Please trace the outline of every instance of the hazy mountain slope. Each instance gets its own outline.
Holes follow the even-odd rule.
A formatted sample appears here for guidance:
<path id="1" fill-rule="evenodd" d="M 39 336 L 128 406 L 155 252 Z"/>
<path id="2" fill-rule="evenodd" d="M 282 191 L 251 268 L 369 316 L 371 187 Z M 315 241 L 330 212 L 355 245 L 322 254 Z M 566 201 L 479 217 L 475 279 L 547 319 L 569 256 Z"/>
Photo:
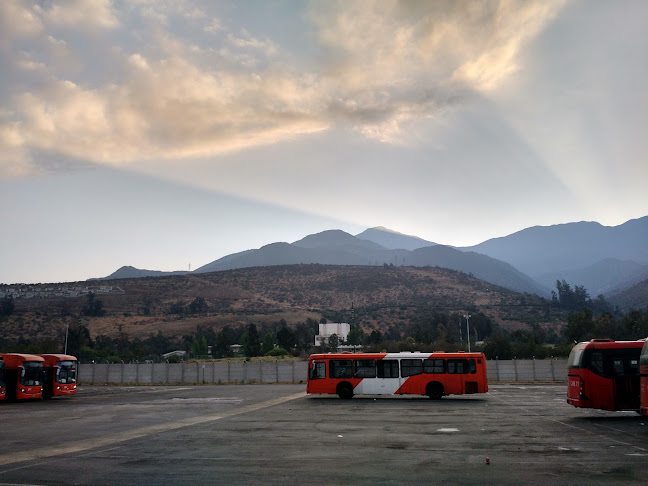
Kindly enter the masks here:
<path id="1" fill-rule="evenodd" d="M 485 281 L 520 292 L 536 293 L 540 295 L 549 295 L 549 291 L 536 284 L 510 265 L 484 255 L 460 251 L 449 247 L 429 246 L 411 251 L 399 249 L 388 250 L 374 242 L 358 238 L 339 230 L 331 230 L 308 236 L 291 244 L 285 243 L 276 243 L 237 255 L 238 257 L 218 260 L 198 269 L 195 273 L 243 268 L 292 264 L 363 265 L 376 266 L 383 265 L 406 266 L 434 266 L 470 273 Z"/>
<path id="2" fill-rule="evenodd" d="M 584 268 L 610 258 L 625 261 L 633 261 L 640 264 L 648 264 L 648 217 L 632 220 L 616 227 L 607 227 L 594 222 L 584 222 L 563 224 L 545 227 L 539 226 L 525 229 L 505 237 L 495 238 L 471 247 L 460 248 L 461 250 L 478 252 L 509 263 L 521 271 L 532 277 L 573 269 Z"/>
<path id="3" fill-rule="evenodd" d="M 631 287 L 615 293 L 611 294 L 605 298 L 613 305 L 618 306 L 623 312 L 628 312 L 631 310 L 635 310 L 646 311 L 648 308 L 648 278 Z"/>
<path id="4" fill-rule="evenodd" d="M 424 247 L 437 245 L 436 243 L 428 241 L 418 237 L 407 235 L 379 226 L 379 227 L 370 228 L 355 236 L 363 240 L 371 241 L 389 249 L 398 249 L 413 250 Z"/>
<path id="5" fill-rule="evenodd" d="M 572 285 L 580 285 L 585 287 L 592 298 L 602 294 L 606 294 L 617 291 L 635 284 L 640 281 L 648 278 L 648 265 L 642 265 L 632 261 L 625 261 L 609 258 L 583 268 L 558 271 L 538 276 L 534 279 L 547 287 L 554 288 L 556 280 L 564 280 Z"/>
<path id="6" fill-rule="evenodd" d="M 451 269 L 471 274 L 480 279 L 493 284 L 520 292 L 533 293 L 546 296 L 550 294 L 549 288 L 544 288 L 509 264 L 484 255 L 473 252 L 463 252 L 448 246 L 438 245 L 422 248 L 412 251 L 407 258 L 406 264 L 416 266 L 437 266 Z"/>

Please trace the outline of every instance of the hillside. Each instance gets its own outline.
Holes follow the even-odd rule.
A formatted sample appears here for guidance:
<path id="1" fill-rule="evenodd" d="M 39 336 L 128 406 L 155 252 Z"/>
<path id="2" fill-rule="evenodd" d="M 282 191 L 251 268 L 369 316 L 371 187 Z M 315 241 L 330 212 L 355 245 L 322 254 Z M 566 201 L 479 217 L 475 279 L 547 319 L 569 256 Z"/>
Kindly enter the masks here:
<path id="1" fill-rule="evenodd" d="M 552 308 L 547 300 L 528 294 L 521 294 L 487 283 L 467 274 L 446 269 L 386 266 L 329 266 L 316 264 L 259 267 L 201 274 L 176 275 L 163 277 L 111 280 L 110 284 L 121 291 L 95 295 L 103 304 L 107 314 L 102 317 L 82 317 L 92 337 L 99 335 L 115 336 L 121 331 L 131 337 L 145 338 L 160 331 L 166 336 L 181 336 L 195 331 L 198 326 L 218 329 L 226 325 L 241 326 L 249 323 L 270 324 L 284 319 L 290 326 L 324 317 L 330 321 L 348 321 L 352 319 L 366 332 L 376 329 L 385 332 L 392 326 L 406 327 L 426 319 L 426 313 L 445 312 L 451 314 L 482 313 L 495 323 L 506 329 L 515 329 L 532 323 L 557 330 L 565 321 L 564 315 Z M 59 337 L 66 323 L 75 323 L 88 298 L 80 296 L 16 300 L 16 311 L 1 324 L 4 337 Z M 205 300 L 207 310 L 192 314 L 177 309 L 186 309 L 197 297 Z"/>

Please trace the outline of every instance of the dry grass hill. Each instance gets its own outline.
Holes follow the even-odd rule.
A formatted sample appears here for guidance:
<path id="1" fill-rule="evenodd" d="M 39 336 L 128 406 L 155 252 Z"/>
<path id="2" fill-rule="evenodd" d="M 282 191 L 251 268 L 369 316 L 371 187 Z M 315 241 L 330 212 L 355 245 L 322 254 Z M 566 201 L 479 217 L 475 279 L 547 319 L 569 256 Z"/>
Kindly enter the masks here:
<path id="1" fill-rule="evenodd" d="M 558 331 L 564 324 L 565 315 L 551 306 L 550 302 L 534 295 L 521 294 L 489 284 L 464 273 L 440 268 L 345 266 L 333 266 L 312 264 L 249 268 L 211 273 L 121 280 L 113 280 L 105 283 L 124 292 L 97 293 L 94 298 L 102 303 L 105 314 L 99 317 L 80 316 L 88 300 L 86 296 L 15 299 L 15 313 L 0 322 L 0 330 L 5 338 L 23 337 L 33 339 L 59 338 L 66 324 L 81 320 L 94 339 L 97 335 L 115 336 L 121 331 L 133 338 L 145 338 L 160 331 L 170 337 L 194 332 L 198 326 L 217 330 L 226 325 L 270 324 L 283 319 L 290 325 L 305 322 L 309 318 L 319 322 L 323 316 L 330 321 L 355 321 L 366 333 L 376 329 L 383 332 L 391 326 L 405 326 L 431 312 L 466 313 L 482 313 L 504 329 L 526 328 L 530 323 Z M 206 303 L 191 310 L 191 303 Z"/>

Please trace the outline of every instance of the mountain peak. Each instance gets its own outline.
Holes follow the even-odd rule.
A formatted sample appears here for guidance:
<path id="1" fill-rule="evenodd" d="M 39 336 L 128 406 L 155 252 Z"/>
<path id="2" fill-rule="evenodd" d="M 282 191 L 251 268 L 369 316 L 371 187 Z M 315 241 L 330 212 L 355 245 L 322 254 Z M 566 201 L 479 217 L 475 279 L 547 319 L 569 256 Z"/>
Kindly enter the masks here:
<path id="1" fill-rule="evenodd" d="M 424 247 L 437 245 L 436 243 L 428 241 L 418 237 L 404 234 L 381 226 L 370 228 L 355 236 L 363 240 L 371 241 L 389 249 L 398 249 L 413 250 Z"/>

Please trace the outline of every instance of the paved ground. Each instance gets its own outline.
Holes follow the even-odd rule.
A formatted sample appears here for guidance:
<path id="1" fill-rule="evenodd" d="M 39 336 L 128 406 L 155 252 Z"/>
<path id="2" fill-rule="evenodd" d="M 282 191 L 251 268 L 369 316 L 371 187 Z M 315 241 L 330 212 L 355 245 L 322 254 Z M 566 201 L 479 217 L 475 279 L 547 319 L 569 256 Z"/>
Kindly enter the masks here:
<path id="1" fill-rule="evenodd" d="M 490 394 L 447 398 L 437 401 L 416 397 L 356 397 L 347 401 L 328 396 L 305 396 L 303 385 L 239 385 L 235 386 L 171 387 L 80 387 L 77 397 L 24 403 L 0 403 L 0 484 L 125 484 L 213 484 L 298 485 L 485 484 L 501 485 L 566 484 L 648 484 L 648 421 L 634 413 L 615 413 L 575 409 L 565 403 L 566 386 L 491 385 Z"/>

